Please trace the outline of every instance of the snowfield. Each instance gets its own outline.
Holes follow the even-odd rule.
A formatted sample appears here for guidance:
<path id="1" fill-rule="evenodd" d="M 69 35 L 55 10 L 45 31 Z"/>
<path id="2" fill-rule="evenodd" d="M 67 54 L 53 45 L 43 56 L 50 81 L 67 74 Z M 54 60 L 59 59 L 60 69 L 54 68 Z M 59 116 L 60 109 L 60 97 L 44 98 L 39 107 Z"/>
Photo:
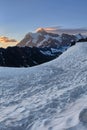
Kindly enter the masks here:
<path id="1" fill-rule="evenodd" d="M 74 46 L 70 48 L 65 52 L 58 58 L 50 62 L 37 66 L 29 68 L 6 68 L 0 67 L 0 130 L 87 130 L 87 43 L 85 42 L 83 43 L 78 43 Z"/>

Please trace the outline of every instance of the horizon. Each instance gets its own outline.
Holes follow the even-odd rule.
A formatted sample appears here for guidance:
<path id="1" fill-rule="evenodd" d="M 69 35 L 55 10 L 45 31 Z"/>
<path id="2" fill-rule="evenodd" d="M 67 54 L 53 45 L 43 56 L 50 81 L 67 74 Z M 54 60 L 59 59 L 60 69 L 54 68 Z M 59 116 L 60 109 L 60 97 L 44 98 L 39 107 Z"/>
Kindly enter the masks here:
<path id="1" fill-rule="evenodd" d="M 74 29 L 76 28 L 71 29 L 73 28 L 69 28 L 55 27 L 48 27 L 44 28 L 40 27 L 42 28 L 37 28 L 37 29 L 31 32 L 28 32 L 25 34 L 24 35 L 20 40 L 17 40 L 17 39 L 6 36 L 0 36 L 0 48 L 6 48 L 10 46 L 13 47 L 11 46 L 15 46 L 29 33 L 38 33 L 38 31 L 42 30 L 42 29 L 48 33 L 52 33 L 60 35 L 64 34 L 75 35 L 80 34 L 84 36 L 87 36 L 87 29 L 82 28 L 78 28 Z"/>

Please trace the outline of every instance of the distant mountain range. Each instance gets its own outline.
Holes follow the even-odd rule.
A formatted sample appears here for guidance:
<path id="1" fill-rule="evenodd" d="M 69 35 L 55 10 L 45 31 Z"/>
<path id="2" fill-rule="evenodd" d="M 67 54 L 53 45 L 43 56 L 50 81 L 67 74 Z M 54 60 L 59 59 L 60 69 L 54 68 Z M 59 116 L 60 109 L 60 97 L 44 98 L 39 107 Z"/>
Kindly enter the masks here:
<path id="1" fill-rule="evenodd" d="M 47 32 L 42 28 L 40 29 L 35 33 L 30 33 L 26 34 L 24 38 L 17 44 L 17 46 L 22 47 L 26 46 L 31 47 L 37 47 L 42 48 L 46 47 L 55 48 L 59 48 L 61 46 L 69 46 L 74 42 L 78 42 L 76 41 L 83 40 L 81 41 L 86 40 L 87 42 L 87 36 L 81 35 L 83 34 L 79 34 L 73 35 L 65 34 L 57 35 L 59 34 L 49 33 Z"/>
<path id="2" fill-rule="evenodd" d="M 75 35 L 64 34 L 60 35 L 52 33 L 50 33 L 46 32 L 43 28 L 34 33 L 29 33 L 25 36 L 23 40 L 20 41 L 17 45 L 18 46 L 12 47 L 8 47 L 7 49 L 1 48 L 0 49 L 0 66 L 17 67 L 29 67 L 41 64 L 45 62 L 47 62 L 54 59 L 60 55 L 65 51 L 71 46 L 75 44 L 76 42 L 83 41 L 87 41 L 87 37 L 83 35 L 79 34 Z"/>

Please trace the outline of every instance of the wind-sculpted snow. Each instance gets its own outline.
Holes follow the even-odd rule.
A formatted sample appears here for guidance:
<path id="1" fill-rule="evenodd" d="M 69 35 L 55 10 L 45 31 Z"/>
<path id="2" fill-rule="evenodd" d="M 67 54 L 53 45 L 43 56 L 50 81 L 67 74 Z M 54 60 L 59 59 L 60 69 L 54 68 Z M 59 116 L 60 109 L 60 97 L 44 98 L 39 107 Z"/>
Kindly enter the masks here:
<path id="1" fill-rule="evenodd" d="M 87 130 L 87 119 L 85 116 L 84 111 L 84 109 L 86 114 L 87 106 L 87 43 L 79 43 L 69 49 L 65 52 L 58 58 L 57 59 L 45 64 L 34 67 L 28 68 L 0 68 L 0 130 Z"/>

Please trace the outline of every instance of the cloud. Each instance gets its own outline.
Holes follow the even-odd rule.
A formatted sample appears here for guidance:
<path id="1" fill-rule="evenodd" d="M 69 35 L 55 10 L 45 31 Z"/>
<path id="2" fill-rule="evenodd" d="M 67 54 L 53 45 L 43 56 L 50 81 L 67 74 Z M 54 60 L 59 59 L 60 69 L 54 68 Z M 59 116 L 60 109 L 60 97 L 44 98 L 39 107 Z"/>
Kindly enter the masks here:
<path id="1" fill-rule="evenodd" d="M 8 38 L 8 37 L 1 36 L 0 38 L 0 42 L 3 43 L 13 42 L 17 42 L 17 40 Z"/>
<path id="2" fill-rule="evenodd" d="M 56 27 L 48 27 L 43 29 L 46 31 L 52 33 L 62 34 L 63 33 L 72 34 L 70 35 L 80 33 L 86 35 L 87 35 L 87 28 L 64 28 L 60 26 Z"/>
<path id="3" fill-rule="evenodd" d="M 9 38 L 4 36 L 0 36 L 0 47 L 6 48 L 6 47 L 10 46 L 14 46 L 19 42 L 17 40 Z"/>

